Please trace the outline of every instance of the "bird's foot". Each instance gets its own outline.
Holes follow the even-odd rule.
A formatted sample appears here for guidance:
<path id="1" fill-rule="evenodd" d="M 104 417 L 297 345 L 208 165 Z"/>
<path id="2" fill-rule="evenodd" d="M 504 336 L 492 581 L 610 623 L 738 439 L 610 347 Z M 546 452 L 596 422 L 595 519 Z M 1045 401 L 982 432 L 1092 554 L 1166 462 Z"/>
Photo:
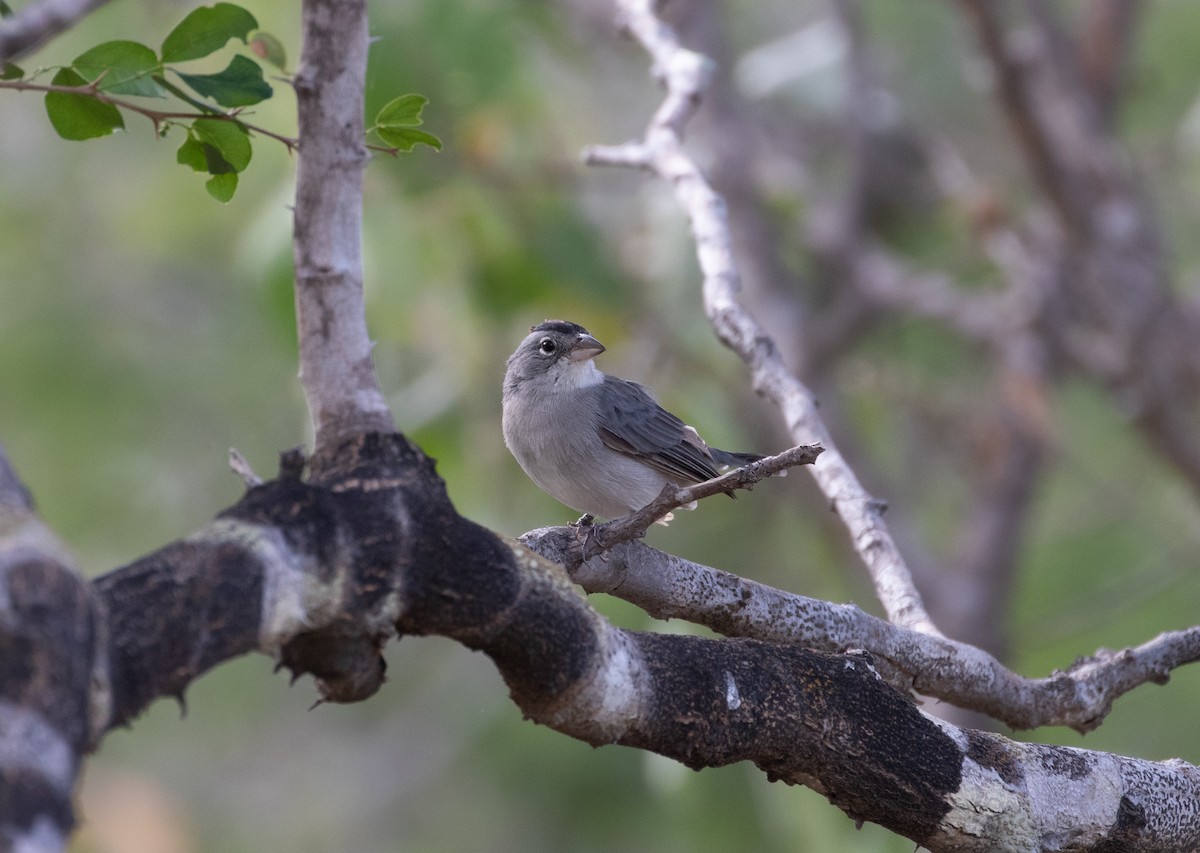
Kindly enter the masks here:
<path id="1" fill-rule="evenodd" d="M 590 558 L 591 546 L 597 545 L 597 527 L 594 523 L 595 519 L 594 514 L 586 513 L 570 526 L 574 527 L 576 531 L 576 538 L 581 541 L 581 559 L 584 563 Z"/>

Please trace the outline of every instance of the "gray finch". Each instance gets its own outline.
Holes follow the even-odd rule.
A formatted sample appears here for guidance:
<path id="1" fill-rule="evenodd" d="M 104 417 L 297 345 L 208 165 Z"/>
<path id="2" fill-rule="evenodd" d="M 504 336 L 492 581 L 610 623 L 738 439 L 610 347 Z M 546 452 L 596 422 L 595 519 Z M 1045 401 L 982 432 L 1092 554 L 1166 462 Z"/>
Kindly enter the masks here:
<path id="1" fill-rule="evenodd" d="M 577 511 L 608 518 L 623 516 L 650 503 L 667 484 L 688 485 L 716 477 L 720 467 L 744 465 L 762 458 L 759 454 L 729 452 L 708 446 L 694 429 L 660 406 L 643 385 L 601 373 L 592 360 L 606 348 L 582 327 L 574 323 L 554 320 L 536 325 L 508 359 L 503 389 L 503 430 L 506 445 L 529 477 L 548 494 Z"/>

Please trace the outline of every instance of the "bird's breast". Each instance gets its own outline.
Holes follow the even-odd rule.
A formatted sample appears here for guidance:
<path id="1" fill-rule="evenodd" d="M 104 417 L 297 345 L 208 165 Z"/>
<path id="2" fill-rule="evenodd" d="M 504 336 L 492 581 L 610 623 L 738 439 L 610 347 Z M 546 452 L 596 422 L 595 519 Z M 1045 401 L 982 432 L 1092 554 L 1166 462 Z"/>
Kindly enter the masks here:
<path id="1" fill-rule="evenodd" d="M 559 395 L 532 393 L 517 407 L 506 401 L 503 420 L 505 443 L 527 475 L 541 488 L 556 499 L 575 510 L 609 518 L 618 517 L 641 507 L 657 496 L 667 481 L 661 472 L 607 447 L 600 439 L 597 423 L 597 409 L 589 394 L 576 394 L 573 402 L 565 405 Z"/>

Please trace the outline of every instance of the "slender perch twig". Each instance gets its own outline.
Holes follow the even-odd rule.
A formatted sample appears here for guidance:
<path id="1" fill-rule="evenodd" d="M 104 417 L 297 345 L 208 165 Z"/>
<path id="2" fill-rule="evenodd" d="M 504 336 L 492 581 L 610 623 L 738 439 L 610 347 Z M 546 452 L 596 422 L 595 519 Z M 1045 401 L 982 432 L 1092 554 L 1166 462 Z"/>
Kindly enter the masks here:
<path id="1" fill-rule="evenodd" d="M 643 537 L 650 526 L 670 512 L 698 500 L 737 489 L 749 489 L 763 480 L 797 466 L 812 464 L 824 450 L 818 445 L 801 445 L 727 472 L 719 476 L 700 483 L 685 487 L 666 486 L 656 498 L 644 507 L 626 516 L 589 529 L 586 551 L 588 556 L 594 556 L 596 547 L 602 551 L 619 544 Z M 569 571 L 578 566 L 586 558 L 582 545 L 565 565 Z"/>

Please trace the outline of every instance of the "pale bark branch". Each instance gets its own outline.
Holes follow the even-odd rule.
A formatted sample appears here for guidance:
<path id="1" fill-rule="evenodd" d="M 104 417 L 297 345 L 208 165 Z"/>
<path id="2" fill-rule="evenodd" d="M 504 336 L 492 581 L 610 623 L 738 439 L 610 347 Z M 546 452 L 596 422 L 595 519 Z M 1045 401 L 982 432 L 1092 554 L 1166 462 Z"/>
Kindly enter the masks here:
<path id="1" fill-rule="evenodd" d="M 295 293 L 300 353 L 300 374 L 315 432 L 319 461 L 322 449 L 353 433 L 395 429 L 375 372 L 365 317 L 361 240 L 363 170 L 369 160 L 364 138 L 363 98 L 368 41 L 366 0 L 305 0 L 302 13 L 303 49 L 294 81 L 300 138 L 294 216 Z"/>
<path id="2" fill-rule="evenodd" d="M 682 131 L 694 114 L 713 67 L 706 58 L 683 47 L 670 27 L 657 17 L 654 0 L 620 0 L 618 22 L 634 36 L 653 59 L 653 72 L 667 90 L 642 139 L 620 146 L 592 146 L 583 152 L 586 163 L 642 167 L 668 182 L 691 224 L 702 274 L 705 309 L 719 339 L 736 352 L 750 368 L 755 389 L 773 402 L 779 409 L 796 444 L 819 444 L 826 450 L 810 470 L 821 489 L 847 527 L 854 547 L 866 563 L 878 596 L 892 621 L 930 634 L 938 634 L 913 583 L 911 574 L 882 517 L 885 505 L 865 491 L 820 417 L 811 391 L 787 368 L 775 342 L 736 298 L 741 282 L 734 260 L 724 203 L 683 147 Z"/>
<path id="3" fill-rule="evenodd" d="M 748 637 L 767 642 L 793 644 L 837 654 L 856 649 L 869 652 L 888 681 L 903 692 L 909 690 L 993 717 L 1017 730 L 1059 725 L 1086 732 L 1097 728 L 1108 714 L 1114 700 L 1142 684 L 1163 684 L 1173 669 L 1200 660 L 1200 628 L 1165 633 L 1141 645 L 1117 651 L 1101 649 L 1044 678 L 1025 678 L 1004 667 L 995 657 L 970 644 L 913 631 L 872 616 L 853 604 L 836 604 L 791 593 L 672 555 L 638 542 L 623 543 L 574 567 L 570 576 L 590 593 L 609 593 L 639 606 L 657 619 L 685 619 L 729 637 Z M 520 540 L 539 554 L 562 565 L 571 565 L 578 547 L 574 528 L 552 527 L 527 532 Z"/>

